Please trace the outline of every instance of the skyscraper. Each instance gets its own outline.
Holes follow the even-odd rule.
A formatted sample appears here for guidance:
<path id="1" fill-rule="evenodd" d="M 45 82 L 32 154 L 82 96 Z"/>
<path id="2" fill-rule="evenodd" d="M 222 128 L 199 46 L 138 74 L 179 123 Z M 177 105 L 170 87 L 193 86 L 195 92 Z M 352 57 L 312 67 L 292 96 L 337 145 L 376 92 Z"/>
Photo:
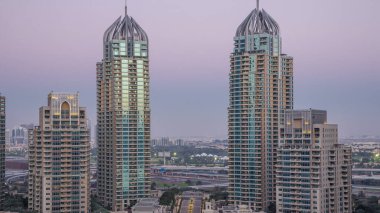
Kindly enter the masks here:
<path id="1" fill-rule="evenodd" d="M 5 103 L 6 99 L 3 95 L 2 97 L 0 92 L 0 210 L 3 210 L 4 206 L 4 202 L 5 184 L 5 134 L 6 128 L 5 130 L 6 124 L 6 107 Z"/>
<path id="2" fill-rule="evenodd" d="M 338 144 L 338 130 L 337 125 L 327 124 L 327 111 L 308 109 L 310 110 L 291 110 L 286 113 L 285 125 L 281 130 L 281 142 L 278 150 L 277 179 L 277 212 L 282 213 L 294 213 L 303 212 L 318 213 L 322 212 L 331 213 L 351 213 L 352 209 L 351 192 L 352 194 L 351 175 L 352 163 L 351 148 L 344 145 Z"/>
<path id="3" fill-rule="evenodd" d="M 41 107 L 39 111 L 39 126 L 35 127 L 33 131 L 33 140 L 29 141 L 29 173 L 28 206 L 29 210 L 41 213 L 60 213 L 64 212 L 77 213 L 90 213 L 90 150 L 89 133 L 87 125 L 87 114 L 85 108 L 79 107 L 79 101 L 78 94 L 55 93 L 50 93 L 48 97 L 48 106 Z"/>
<path id="4" fill-rule="evenodd" d="M 255 211 L 266 210 L 269 205 L 274 205 L 275 199 L 275 173 L 276 155 L 279 139 L 279 128 L 284 119 L 284 110 L 293 108 L 293 58 L 282 53 L 281 45 L 280 28 L 273 18 L 257 4 L 257 8 L 253 10 L 237 29 L 234 39 L 234 50 L 230 58 L 231 65 L 230 70 L 230 95 L 228 113 L 229 146 L 228 150 L 229 160 L 229 184 L 228 191 L 230 204 L 239 205 L 247 205 Z"/>
<path id="5" fill-rule="evenodd" d="M 97 64 L 97 113 L 98 169 L 97 179 L 98 196 L 102 205 L 114 211 L 123 211 L 133 204 L 140 198 L 147 197 L 150 193 L 150 109 L 149 86 L 149 57 L 148 36 L 135 20 L 127 14 L 127 8 L 125 8 L 125 18 L 120 17 L 104 32 L 103 47 L 103 61 Z"/>

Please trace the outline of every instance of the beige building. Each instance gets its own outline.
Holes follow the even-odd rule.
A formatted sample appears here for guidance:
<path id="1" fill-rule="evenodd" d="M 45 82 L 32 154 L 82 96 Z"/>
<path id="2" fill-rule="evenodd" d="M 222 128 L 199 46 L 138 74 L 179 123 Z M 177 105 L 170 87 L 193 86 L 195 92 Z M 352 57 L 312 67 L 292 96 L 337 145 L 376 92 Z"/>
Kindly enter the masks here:
<path id="1" fill-rule="evenodd" d="M 66 212 L 75 213 L 90 213 L 90 187 L 89 183 L 90 173 L 90 145 L 89 132 L 87 124 L 87 114 L 85 108 L 79 107 L 79 94 L 54 93 L 50 93 L 48 97 L 48 106 L 41 107 L 39 111 L 39 125 L 33 131 L 33 139 L 29 143 L 29 192 L 28 205 L 29 210 L 41 213 L 62 213 Z"/>
<path id="2" fill-rule="evenodd" d="M 352 213 L 352 208 L 351 193 L 352 195 L 351 173 L 352 169 L 351 148 L 344 145 L 338 144 L 338 129 L 337 125 L 331 124 L 327 124 L 327 111 L 308 109 L 310 110 L 301 110 L 287 111 L 285 119 L 285 124 L 281 131 L 281 144 L 278 150 L 277 173 L 276 187 L 277 199 L 277 213 L 301 213 L 305 212 L 316 213 Z"/>

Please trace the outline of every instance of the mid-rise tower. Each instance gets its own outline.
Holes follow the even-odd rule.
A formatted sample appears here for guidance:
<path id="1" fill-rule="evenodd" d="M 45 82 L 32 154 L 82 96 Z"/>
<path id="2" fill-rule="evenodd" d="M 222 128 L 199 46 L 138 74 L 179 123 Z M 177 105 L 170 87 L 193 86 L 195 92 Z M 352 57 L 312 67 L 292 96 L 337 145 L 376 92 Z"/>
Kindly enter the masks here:
<path id="1" fill-rule="evenodd" d="M 350 147 L 338 143 L 338 127 L 334 124 L 327 124 L 327 111 L 310 109 L 308 110 L 291 110 L 286 113 L 285 125 L 281 129 L 281 139 L 280 146 L 278 150 L 278 156 L 276 184 L 277 194 L 277 213 L 302 213 L 304 212 L 317 213 L 323 212 L 328 213 L 352 213 L 352 185 L 351 181 L 352 159 L 352 152 Z"/>
<path id="2" fill-rule="evenodd" d="M 279 128 L 284 119 L 284 110 L 293 108 L 293 58 L 282 53 L 281 44 L 280 29 L 276 21 L 264 10 L 258 7 L 253 10 L 237 29 L 234 39 L 234 49 L 230 57 L 231 64 L 229 77 L 230 83 L 229 93 L 230 95 L 228 113 L 228 134 L 229 146 L 228 150 L 229 160 L 229 185 L 228 190 L 230 203 L 236 205 L 247 205 L 255 211 L 262 211 L 267 209 L 270 204 L 274 205 L 275 199 L 275 175 L 276 153 L 279 141 Z"/>
<path id="3" fill-rule="evenodd" d="M 103 206 L 115 211 L 123 211 L 133 204 L 140 198 L 147 197 L 150 193 L 150 109 L 149 86 L 149 49 L 148 36 L 135 20 L 127 14 L 127 8 L 125 8 L 125 14 L 124 18 L 119 17 L 105 32 L 103 42 L 103 61 L 97 64 L 97 118 L 98 166 L 97 182 L 98 196 Z"/>
<path id="4" fill-rule="evenodd" d="M 29 149 L 29 163 L 28 206 L 29 210 L 41 213 L 71 213 L 75 212 L 80 213 L 90 213 L 90 141 L 87 123 L 87 114 L 85 108 L 79 106 L 79 101 L 78 94 L 64 93 L 50 93 L 48 97 L 48 105 L 40 108 L 39 113 L 39 126 L 35 127 L 30 134 Z"/>
<path id="5" fill-rule="evenodd" d="M 0 211 L 3 210 L 4 206 L 5 185 L 5 146 L 6 118 L 6 102 L 5 104 L 6 99 L 5 96 L 1 96 L 1 92 L 0 95 Z"/>

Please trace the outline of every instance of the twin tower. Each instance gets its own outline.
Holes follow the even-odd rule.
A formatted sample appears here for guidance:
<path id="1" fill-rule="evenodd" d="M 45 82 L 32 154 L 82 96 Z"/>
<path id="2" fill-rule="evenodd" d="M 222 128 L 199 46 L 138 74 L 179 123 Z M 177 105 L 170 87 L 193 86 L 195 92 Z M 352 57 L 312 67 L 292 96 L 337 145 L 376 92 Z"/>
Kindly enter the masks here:
<path id="1" fill-rule="evenodd" d="M 245 205 L 256 212 L 265 211 L 277 202 L 277 212 L 350 212 L 350 151 L 337 145 L 337 126 L 326 126 L 327 116 L 324 112 L 311 110 L 299 112 L 293 111 L 293 58 L 282 53 L 280 31 L 278 24 L 267 12 L 256 7 L 237 29 L 234 39 L 234 49 L 230 56 L 228 124 L 228 184 L 229 203 L 233 205 Z M 103 41 L 103 60 L 97 64 L 97 132 L 98 150 L 97 191 L 99 200 L 103 206 L 115 212 L 123 212 L 140 199 L 150 196 L 151 176 L 150 172 L 151 152 L 150 148 L 151 134 L 150 106 L 149 45 L 148 36 L 135 20 L 127 14 L 126 8 L 124 18 L 120 17 L 105 31 Z M 89 178 L 89 146 L 85 143 L 90 139 L 85 125 L 86 111 L 78 106 L 78 96 L 70 94 L 50 94 L 49 99 L 49 106 L 40 109 L 40 126 L 34 130 L 34 143 L 30 145 L 30 170 L 29 209 L 40 212 L 89 212 Z M 321 163 L 321 159 L 329 159 L 328 164 Z M 332 171 L 340 172 L 332 176 Z M 41 151 L 46 154 L 41 157 Z"/>
<path id="2" fill-rule="evenodd" d="M 281 45 L 280 29 L 275 20 L 266 12 L 257 8 L 253 10 L 238 28 L 234 39 L 235 47 L 231 57 L 230 86 L 230 104 L 228 109 L 229 143 L 229 200 L 235 204 L 246 204 L 257 210 L 265 209 L 269 203 L 275 201 L 275 166 L 276 156 L 275 151 L 278 146 L 280 124 L 284 122 L 284 111 L 293 108 L 293 58 L 282 54 Z M 122 211 L 138 199 L 148 196 L 151 182 L 150 175 L 150 114 L 149 91 L 149 55 L 148 36 L 135 20 L 127 15 L 127 9 L 125 17 L 117 19 L 105 32 L 103 42 L 104 53 L 102 62 L 97 64 L 97 95 L 98 143 L 99 147 L 98 158 L 98 195 L 103 205 L 109 207 L 115 211 Z"/>

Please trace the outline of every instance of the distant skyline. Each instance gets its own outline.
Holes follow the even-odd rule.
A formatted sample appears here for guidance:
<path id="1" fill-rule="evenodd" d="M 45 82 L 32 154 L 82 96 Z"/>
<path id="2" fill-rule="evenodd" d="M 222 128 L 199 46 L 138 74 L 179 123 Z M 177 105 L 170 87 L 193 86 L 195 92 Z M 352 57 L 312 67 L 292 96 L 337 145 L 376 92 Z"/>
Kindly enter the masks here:
<path id="1" fill-rule="evenodd" d="M 233 1 L 229 0 L 197 0 L 187 1 L 165 0 L 149 0 L 139 1 L 129 0 L 128 11 L 149 34 L 150 44 L 151 99 L 152 117 L 152 137 L 168 136 L 172 137 L 201 136 L 223 138 L 227 136 L 228 80 L 229 65 L 229 56 L 233 48 L 233 36 L 239 24 L 256 6 L 256 1 L 250 0 Z M 377 37 L 380 32 L 378 7 L 380 9 L 380 0 L 364 0 L 359 2 L 352 0 L 323 0 L 315 1 L 293 0 L 286 1 L 266 0 L 260 2 L 260 7 L 264 8 L 280 24 L 283 43 L 283 52 L 294 57 L 295 109 L 314 108 L 328 111 L 329 123 L 339 124 L 339 137 L 345 137 L 355 135 L 379 135 L 380 107 L 380 72 L 377 60 L 380 50 L 380 42 Z M 11 128 L 22 123 L 38 123 L 38 108 L 46 103 L 46 97 L 49 92 L 80 92 L 81 106 L 87 107 L 92 124 L 96 124 L 96 63 L 102 59 L 102 42 L 104 30 L 115 18 L 124 13 L 124 1 L 94 0 L 70 0 L 62 1 L 40 0 L 29 1 L 13 0 L 1 0 L 0 6 L 0 92 L 7 97 L 7 127 Z"/>

